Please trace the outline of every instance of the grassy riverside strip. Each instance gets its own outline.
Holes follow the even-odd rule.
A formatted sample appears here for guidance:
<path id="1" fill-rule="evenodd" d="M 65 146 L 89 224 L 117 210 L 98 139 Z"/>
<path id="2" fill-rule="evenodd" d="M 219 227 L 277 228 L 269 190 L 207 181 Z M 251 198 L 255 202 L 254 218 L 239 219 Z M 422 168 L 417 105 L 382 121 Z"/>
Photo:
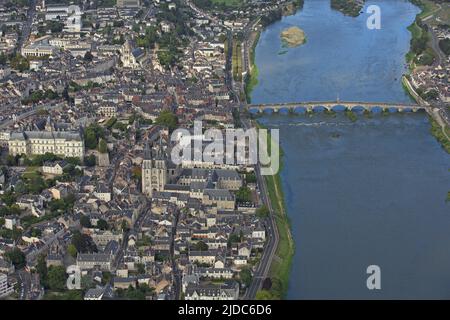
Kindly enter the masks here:
<path id="1" fill-rule="evenodd" d="M 421 12 L 416 17 L 413 23 L 407 28 L 411 33 L 412 37 L 411 42 L 410 49 L 406 56 L 406 59 L 409 65 L 410 71 L 414 69 L 416 65 L 431 65 L 436 56 L 436 54 L 430 45 L 430 35 L 426 27 L 423 23 L 424 19 L 436 12 L 439 8 L 436 4 L 428 0 L 408 0 L 413 4 L 420 8 Z"/>
<path id="2" fill-rule="evenodd" d="M 444 130 L 435 119 L 434 120 L 431 116 L 429 117 L 431 125 L 430 131 L 431 133 L 438 141 L 446 151 L 446 152 L 450 154 L 450 140 L 447 138 L 450 137 L 450 129 L 447 125 Z M 445 134 L 444 132 L 445 129 Z"/>
<path id="3" fill-rule="evenodd" d="M 260 37 L 260 31 L 258 31 L 251 49 L 250 50 L 250 62 L 251 64 L 249 73 L 246 78 L 245 81 L 245 87 L 244 87 L 246 99 L 248 103 L 251 103 L 251 93 L 253 89 L 258 83 L 258 74 L 259 72 L 256 64 L 255 63 L 255 57 L 256 53 L 255 49 Z"/>
<path id="4" fill-rule="evenodd" d="M 234 38 L 233 40 L 232 57 L 232 65 L 233 69 L 232 69 L 234 81 L 241 81 L 242 79 L 242 45 L 240 41 Z"/>
<path id="5" fill-rule="evenodd" d="M 270 202 L 274 211 L 276 224 L 279 234 L 279 240 L 277 248 L 269 270 L 269 276 L 272 282 L 272 286 L 269 292 L 270 293 L 269 297 L 272 299 L 283 299 L 287 292 L 289 278 L 292 261 L 295 250 L 295 245 L 292 238 L 290 222 L 285 207 L 285 200 L 281 180 L 280 173 L 283 168 L 283 151 L 280 146 L 280 168 L 277 174 L 272 176 L 264 176 L 265 179 Z M 266 128 L 256 121 L 257 128 Z M 268 133 L 268 140 L 271 139 L 270 133 Z"/>

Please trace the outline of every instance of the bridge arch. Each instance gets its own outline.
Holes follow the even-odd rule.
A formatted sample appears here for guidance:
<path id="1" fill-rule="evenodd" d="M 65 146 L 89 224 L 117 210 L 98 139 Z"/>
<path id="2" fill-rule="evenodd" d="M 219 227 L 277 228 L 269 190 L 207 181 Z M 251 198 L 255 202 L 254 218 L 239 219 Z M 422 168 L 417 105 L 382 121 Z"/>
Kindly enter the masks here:
<path id="1" fill-rule="evenodd" d="M 335 112 L 340 112 L 348 110 L 346 109 L 348 108 L 344 105 L 340 104 L 336 105 L 335 105 L 331 107 L 331 110 Z"/>
<path id="2" fill-rule="evenodd" d="M 278 112 L 281 114 L 284 114 L 285 115 L 290 113 L 290 108 L 288 107 L 280 107 L 282 108 L 278 108 Z"/>
<path id="3" fill-rule="evenodd" d="M 316 105 L 312 107 L 312 111 L 316 113 L 320 113 L 325 111 L 326 109 L 326 107 L 321 105 Z"/>
<path id="4" fill-rule="evenodd" d="M 387 108 L 387 111 L 390 113 L 395 113 L 399 111 L 399 109 L 393 106 L 391 106 Z"/>
<path id="5" fill-rule="evenodd" d="M 313 101 L 311 102 L 285 103 L 263 104 L 247 105 L 249 112 L 253 114 L 258 112 L 262 113 L 271 114 L 275 112 L 286 113 L 286 109 L 293 113 L 302 113 L 311 112 L 318 113 L 323 112 L 326 110 L 335 111 L 340 111 L 349 110 L 357 113 L 361 113 L 365 110 L 375 113 L 386 112 L 392 113 L 397 112 L 413 112 L 426 110 L 429 107 L 412 103 L 411 104 L 403 103 L 376 103 L 364 102 L 324 101 L 321 102 L 317 101 Z"/>
<path id="6" fill-rule="evenodd" d="M 303 114 L 307 112 L 307 107 L 303 106 L 297 106 L 293 108 L 294 113 Z"/>
<path id="7" fill-rule="evenodd" d="M 374 113 L 381 113 L 383 112 L 383 108 L 379 106 L 375 106 L 371 107 L 371 112 Z"/>
<path id="8" fill-rule="evenodd" d="M 364 106 L 360 105 L 356 105 L 352 107 L 351 110 L 352 112 L 357 113 L 362 113 L 367 109 Z"/>
<path id="9" fill-rule="evenodd" d="M 263 113 L 265 114 L 269 114 L 270 115 L 274 113 L 275 111 L 275 109 L 271 107 L 267 107 L 263 109 Z"/>

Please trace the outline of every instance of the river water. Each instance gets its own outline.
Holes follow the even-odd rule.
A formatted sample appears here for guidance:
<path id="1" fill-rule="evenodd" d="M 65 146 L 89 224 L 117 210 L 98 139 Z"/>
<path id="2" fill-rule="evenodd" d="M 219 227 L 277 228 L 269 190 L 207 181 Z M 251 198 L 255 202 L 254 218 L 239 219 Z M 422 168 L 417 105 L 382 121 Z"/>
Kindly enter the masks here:
<path id="1" fill-rule="evenodd" d="M 280 129 L 281 145 L 284 151 L 284 166 L 281 174 L 286 203 L 296 247 L 287 295 L 287 299 L 412 298 L 450 298 L 450 205 L 444 201 L 450 188 L 450 158 L 429 133 L 430 124 L 425 113 L 396 114 L 364 116 L 360 114 L 356 122 L 351 122 L 341 112 L 335 116 L 316 114 L 310 116 L 266 115 L 259 120 L 269 127 Z M 258 83 L 252 94 L 252 103 L 336 100 L 337 95 L 341 100 L 379 102 L 410 102 L 401 85 L 401 76 L 405 69 L 404 56 L 408 50 L 410 35 L 406 28 L 414 19 L 419 10 L 408 2 L 399 0 L 369 2 L 365 5 L 376 4 L 381 8 L 382 30 L 367 30 L 366 25 L 367 13 L 353 19 L 330 9 L 328 0 L 306 0 L 304 9 L 271 25 L 263 31 L 256 49 L 256 61 L 259 71 Z M 279 36 L 280 31 L 291 26 L 300 26 L 308 37 L 305 45 L 284 52 Z M 377 264 L 381 269 L 381 290 L 368 290 L 366 286 L 366 267 Z"/>

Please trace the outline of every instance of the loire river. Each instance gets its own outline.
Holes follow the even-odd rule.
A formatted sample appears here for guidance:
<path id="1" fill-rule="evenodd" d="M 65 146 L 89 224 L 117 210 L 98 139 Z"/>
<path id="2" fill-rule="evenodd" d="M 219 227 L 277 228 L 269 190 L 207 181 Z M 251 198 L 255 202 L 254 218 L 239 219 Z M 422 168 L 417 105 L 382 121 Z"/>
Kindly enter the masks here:
<path id="1" fill-rule="evenodd" d="M 280 129 L 281 145 L 284 151 L 284 167 L 281 173 L 286 205 L 291 222 L 296 251 L 293 261 L 287 299 L 403 298 L 450 298 L 450 205 L 444 201 L 450 188 L 450 158 L 430 134 L 427 116 L 423 113 L 358 116 L 358 121 L 352 122 L 339 112 L 335 117 L 318 113 L 312 116 L 266 115 L 259 120 L 267 126 Z M 405 65 L 404 58 L 409 46 L 410 35 L 406 28 L 411 24 L 419 10 L 408 2 L 400 0 L 370 1 L 366 5 L 379 4 L 382 14 L 382 30 L 367 30 L 366 25 L 367 13 L 353 19 L 330 9 L 328 0 L 306 0 L 304 9 L 275 23 L 262 32 L 256 51 L 256 63 L 259 69 L 259 85 L 253 90 L 252 103 L 336 99 L 337 94 L 343 100 L 409 102 L 409 97 L 402 91 L 401 78 Z M 307 44 L 283 53 L 279 36 L 280 31 L 289 26 L 298 26 L 306 32 Z M 369 291 L 366 286 L 366 267 L 374 264 L 381 267 L 381 290 Z"/>

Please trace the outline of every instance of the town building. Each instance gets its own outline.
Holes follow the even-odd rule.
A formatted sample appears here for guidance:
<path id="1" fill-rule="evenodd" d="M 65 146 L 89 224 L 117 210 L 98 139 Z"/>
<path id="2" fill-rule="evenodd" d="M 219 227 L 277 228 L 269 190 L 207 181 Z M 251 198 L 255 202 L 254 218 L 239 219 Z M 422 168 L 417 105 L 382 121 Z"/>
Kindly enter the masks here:
<path id="1" fill-rule="evenodd" d="M 5 274 L 0 274 L 0 298 L 3 297 L 5 297 L 13 293 L 14 292 L 14 288 L 13 287 L 8 285 L 8 276 Z"/>
<path id="2" fill-rule="evenodd" d="M 38 155 L 42 155 L 46 153 L 52 153 L 59 156 L 66 157 L 77 157 L 82 159 L 84 156 L 84 140 L 81 133 L 78 131 L 31 131 L 11 132 L 8 143 L 9 151 L 10 155 L 21 155 L 23 154 L 27 156 Z"/>

